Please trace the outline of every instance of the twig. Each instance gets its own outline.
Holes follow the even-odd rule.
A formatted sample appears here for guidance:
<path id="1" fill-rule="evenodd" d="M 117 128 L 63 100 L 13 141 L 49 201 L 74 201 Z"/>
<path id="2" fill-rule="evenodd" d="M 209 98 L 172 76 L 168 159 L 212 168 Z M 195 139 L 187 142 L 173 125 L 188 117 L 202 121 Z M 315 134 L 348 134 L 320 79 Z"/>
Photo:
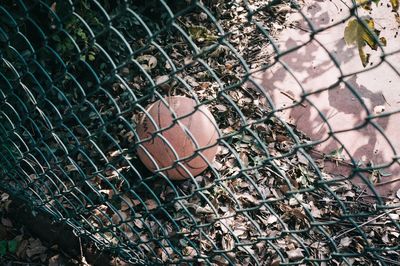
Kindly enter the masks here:
<path id="1" fill-rule="evenodd" d="M 338 163 L 339 164 L 346 166 L 352 167 L 356 166 L 354 164 L 346 161 L 340 160 L 334 160 L 333 158 L 327 157 L 327 155 L 319 151 L 312 149 L 311 152 L 317 154 L 317 155 L 322 157 L 322 159 L 329 159 Z M 400 177 L 398 178 L 392 179 L 387 181 L 376 183 L 374 183 L 374 187 L 375 185 L 376 187 L 385 185 L 398 181 L 400 181 Z M 374 171 L 372 170 L 366 170 L 366 172 L 371 173 Z M 365 189 L 364 189 L 359 196 L 360 198 L 362 195 L 365 191 Z M 368 195 L 371 196 L 373 195 Z"/>
<path id="2" fill-rule="evenodd" d="M 329 157 L 329 155 L 322 152 L 318 151 L 314 149 L 312 149 L 309 151 L 319 156 L 321 156 L 322 157 L 318 159 L 321 159 L 331 161 L 331 162 L 334 161 L 334 162 L 345 166 L 353 167 L 356 166 L 352 163 L 344 160 L 332 158 L 332 156 Z M 372 172 L 372 170 L 368 170 L 366 171 Z"/>
<path id="3" fill-rule="evenodd" d="M 299 103 L 302 107 L 306 108 L 308 106 L 304 104 L 305 103 L 299 102 L 292 96 L 286 92 L 284 91 L 280 91 L 280 93 L 284 95 L 290 99 L 294 102 Z"/>
<path id="4" fill-rule="evenodd" d="M 363 223 L 358 226 L 361 227 L 370 223 L 394 211 L 399 210 L 400 210 L 400 207 L 398 207 L 393 209 L 392 209 L 389 211 L 383 213 Z M 346 234 L 355 230 L 356 230 L 356 227 L 354 227 L 338 235 L 333 237 L 333 239 L 336 239 Z"/>
<path id="5" fill-rule="evenodd" d="M 80 257 L 81 261 L 80 261 L 82 266 L 88 266 L 89 264 L 87 262 L 83 252 L 82 245 L 81 237 L 77 238 L 79 239 L 80 250 L 81 258 Z"/>
<path id="6" fill-rule="evenodd" d="M 386 99 L 383 93 L 381 93 L 382 96 L 385 102 L 390 106 L 391 106 L 387 100 Z"/>
<path id="7" fill-rule="evenodd" d="M 375 200 L 377 196 L 372 194 L 369 194 L 365 193 L 365 195 L 362 195 L 359 197 L 364 198 L 375 198 Z M 390 196 L 384 196 L 380 195 L 378 196 L 382 199 L 388 200 L 392 200 L 394 198 Z"/>
<path id="8" fill-rule="evenodd" d="M 359 198 L 363 195 L 367 188 L 367 187 L 366 185 L 362 191 L 355 200 L 357 202 Z"/>
<path id="9" fill-rule="evenodd" d="M 384 185 L 398 181 L 400 181 L 400 177 L 398 178 L 393 179 L 383 182 L 376 183 L 373 185 L 377 186 L 381 186 Z"/>
<path id="10" fill-rule="evenodd" d="M 391 263 L 391 265 L 400 265 L 400 262 L 395 261 L 388 258 L 382 257 L 384 256 L 377 255 L 379 259 L 387 262 Z"/>

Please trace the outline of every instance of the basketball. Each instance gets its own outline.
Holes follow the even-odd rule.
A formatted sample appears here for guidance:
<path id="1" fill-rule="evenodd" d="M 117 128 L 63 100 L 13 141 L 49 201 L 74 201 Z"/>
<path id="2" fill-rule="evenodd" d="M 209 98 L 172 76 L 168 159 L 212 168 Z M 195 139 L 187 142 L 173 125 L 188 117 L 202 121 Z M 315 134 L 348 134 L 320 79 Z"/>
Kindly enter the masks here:
<path id="1" fill-rule="evenodd" d="M 219 133 L 215 119 L 207 108 L 203 105 L 196 108 L 197 104 L 195 100 L 184 96 L 171 96 L 155 102 L 146 108 L 147 113 L 142 117 L 137 127 L 137 133 L 140 141 L 137 152 L 138 156 L 147 168 L 153 172 L 163 172 L 170 180 L 184 180 L 191 176 L 195 177 L 205 170 L 214 159 L 218 149 L 217 141 Z"/>

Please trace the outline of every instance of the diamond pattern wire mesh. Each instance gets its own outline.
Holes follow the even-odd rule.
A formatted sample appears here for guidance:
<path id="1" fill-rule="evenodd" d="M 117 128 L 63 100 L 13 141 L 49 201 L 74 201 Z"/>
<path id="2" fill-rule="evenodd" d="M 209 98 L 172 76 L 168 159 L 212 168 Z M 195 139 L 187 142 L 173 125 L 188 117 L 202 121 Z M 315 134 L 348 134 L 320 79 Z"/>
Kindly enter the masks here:
<path id="1" fill-rule="evenodd" d="M 352 170 L 348 176 L 339 176 L 322 172 L 321 161 L 312 157 L 311 149 L 323 141 L 311 141 L 301 132 L 281 118 L 280 111 L 307 103 L 312 93 L 304 92 L 302 99 L 282 109 L 276 107 L 268 91 L 254 79 L 254 75 L 282 62 L 279 58 L 301 47 L 280 51 L 275 40 L 280 25 L 285 25 L 288 9 L 301 13 L 301 2 L 291 1 L 192 1 L 65 1 L 5 0 L 0 3 L 0 144 L 1 188 L 30 203 L 32 207 L 47 212 L 54 219 L 69 224 L 79 236 L 90 238 L 96 245 L 134 264 L 198 263 L 218 265 L 305 265 L 326 263 L 330 265 L 370 264 L 397 265 L 399 260 L 399 201 L 379 197 L 367 174 L 380 169 L 375 166 L 360 166 L 353 157 L 349 162 Z M 198 106 L 207 106 L 217 121 L 219 151 L 214 162 L 207 161 L 208 167 L 206 171 L 185 181 L 172 181 L 165 175 L 167 168 L 150 173 L 137 157 L 136 150 L 144 143 L 135 132 L 140 119 L 149 115 L 145 107 L 157 100 L 173 95 L 181 95 L 194 99 Z M 360 128 L 372 124 L 379 130 L 380 126 L 374 120 L 377 116 L 369 115 Z M 349 85 L 353 97 L 363 105 L 363 99 L 357 90 Z M 349 182 L 357 177 L 369 188 L 363 189 Z M 366 190 L 376 197 L 369 203 L 362 199 Z M 329 126 L 329 118 L 320 112 L 321 119 Z M 166 128 L 162 128 L 153 135 L 161 137 Z M 172 168 L 184 164 L 181 158 Z M 337 80 L 346 83 L 344 75 Z M 400 158 L 395 154 L 392 164 Z"/>

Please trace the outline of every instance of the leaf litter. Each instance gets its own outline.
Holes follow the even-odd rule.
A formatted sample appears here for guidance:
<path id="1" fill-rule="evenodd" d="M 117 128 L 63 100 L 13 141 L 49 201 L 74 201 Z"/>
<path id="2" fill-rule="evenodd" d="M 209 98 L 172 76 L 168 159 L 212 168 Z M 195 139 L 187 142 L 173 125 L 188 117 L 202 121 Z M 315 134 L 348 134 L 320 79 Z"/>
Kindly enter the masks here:
<path id="1" fill-rule="evenodd" d="M 290 1 L 246 1 L 215 1 L 208 9 L 219 17 L 211 18 L 202 5 L 176 17 L 176 27 L 163 29 L 149 42 L 146 30 L 139 27 L 134 37 L 126 36 L 135 54 L 113 79 L 107 79 L 107 64 L 96 55 L 90 62 L 96 69 L 101 69 L 102 90 L 86 76 L 86 87 L 93 92 L 85 97 L 72 80 L 67 78 L 58 85 L 68 101 L 53 91 L 48 96 L 60 110 L 69 110 L 72 105 L 75 116 L 66 116 L 63 122 L 68 128 L 55 128 L 53 133 L 65 142 L 65 149 L 72 151 L 67 155 L 57 139 L 49 139 L 46 146 L 54 151 L 48 163 L 55 176 L 43 175 L 49 178 L 37 193 L 47 200 L 46 207 L 68 217 L 72 214 L 79 214 L 77 222 L 102 246 L 122 249 L 121 253 L 155 263 L 179 263 L 183 260 L 216 265 L 238 264 L 243 265 L 292 263 L 304 266 L 311 261 L 327 261 L 333 265 L 351 264 L 368 265 L 376 261 L 377 256 L 388 263 L 399 261 L 398 243 L 399 239 L 399 198 L 390 198 L 383 204 L 365 202 L 367 193 L 343 178 L 325 173 L 301 145 L 307 146 L 309 139 L 292 125 L 280 120 L 274 113 L 263 91 L 249 84 L 248 71 L 261 68 L 274 55 L 267 52 L 269 43 L 264 31 L 274 36 L 288 26 L 286 19 L 295 8 Z M 183 95 L 194 98 L 207 105 L 215 117 L 223 135 L 215 162 L 203 174 L 183 182 L 171 182 L 165 177 L 149 173 L 135 156 L 135 126 L 140 120 L 144 106 L 165 95 Z M 27 257 L 40 255 L 46 251 L 38 240 L 29 239 L 19 243 Z M 369 42 L 359 25 L 354 22 L 357 39 L 348 39 L 348 43 L 356 43 L 360 47 L 377 44 Z M 114 19 L 116 29 L 124 32 L 128 25 L 141 25 L 134 17 Z M 331 256 L 332 252 L 360 255 L 355 257 Z M 145 19 L 150 28 L 159 29 L 159 24 Z M 82 66 L 71 66 L 71 71 L 82 72 Z M 56 175 L 63 182 L 54 182 Z M 249 9 L 253 15 L 249 23 Z M 184 36 L 177 28 L 188 33 Z M 218 20 L 219 28 L 212 20 Z"/>
<path id="2" fill-rule="evenodd" d="M 0 213 L 1 217 L 0 232 L 0 261 L 1 265 L 43 265 L 47 264 L 53 266 L 68 262 L 74 264 L 74 265 L 79 263 L 72 259 L 67 258 L 65 255 L 60 254 L 60 251 L 57 246 L 47 247 L 39 238 L 33 237 L 19 221 L 13 224 L 8 216 L 10 212 L 9 207 L 12 200 L 7 193 L 1 192 L 0 203 Z"/>

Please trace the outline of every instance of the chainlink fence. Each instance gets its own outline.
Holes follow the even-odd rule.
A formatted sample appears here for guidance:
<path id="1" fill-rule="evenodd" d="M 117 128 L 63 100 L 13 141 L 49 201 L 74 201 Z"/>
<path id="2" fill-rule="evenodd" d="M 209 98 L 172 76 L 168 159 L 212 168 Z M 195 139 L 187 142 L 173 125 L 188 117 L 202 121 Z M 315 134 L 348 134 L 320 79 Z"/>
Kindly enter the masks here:
<path id="1" fill-rule="evenodd" d="M 347 43 L 358 45 L 351 57 L 358 59 L 363 74 L 386 63 L 400 77 L 396 64 L 388 59 L 399 51 L 385 53 L 384 40 L 372 22 L 359 14 L 380 5 L 355 6 L 363 1 L 348 1 L 348 15 L 330 26 L 314 27 L 313 20 L 304 13 L 306 1 L 265 0 L 207 1 L 125 1 L 2 0 L 0 4 L 0 143 L 1 189 L 28 202 L 35 209 L 44 211 L 54 219 L 69 224 L 78 236 L 90 239 L 98 247 L 133 264 L 266 265 L 398 265 L 400 260 L 399 201 L 394 193 L 385 195 L 373 185 L 385 178 L 385 169 L 400 164 L 395 145 L 377 119 L 394 117 L 400 110 L 375 113 L 367 111 L 368 103 L 357 88 L 351 85 L 333 51 L 327 48 L 335 85 L 343 85 L 353 102 L 362 106 L 366 115 L 356 125 L 335 131 L 325 110 L 320 110 L 310 99 L 318 92 L 334 91 L 338 88 L 329 84 L 314 92 L 304 90 L 298 98 L 286 92 L 281 93 L 290 99 L 289 105 L 278 105 L 267 79 L 261 83 L 257 76 L 279 65 L 288 76 L 295 76 L 294 71 L 283 59 L 301 49 L 335 26 L 351 22 Z M 157 125 L 154 117 L 150 118 L 148 106 L 159 100 L 166 107 L 171 96 L 183 96 L 193 99 L 197 105 L 186 117 L 172 116 L 175 124 L 205 107 L 215 118 L 214 130 L 218 132 L 218 141 L 208 146 L 219 147 L 214 161 L 203 158 L 204 147 L 184 158 L 174 155 L 177 163 L 149 172 L 137 155 L 138 148 L 146 146 L 136 131 L 144 116 Z M 340 144 L 339 133 L 358 131 L 372 126 L 385 137 L 393 154 L 388 162 L 364 163 L 353 156 L 346 145 L 337 146 L 331 153 L 318 152 L 316 147 L 333 139 Z M 319 119 L 330 128 L 320 139 L 313 139 L 284 117 L 284 112 L 313 105 Z M 167 172 L 179 167 L 188 173 L 187 160 L 202 157 L 208 168 L 200 174 L 180 181 L 169 180 Z M 279 43 L 279 36 L 289 28 L 297 30 L 309 38 L 303 43 L 284 50 Z M 151 137 L 162 139 L 168 147 L 172 147 L 163 134 L 170 126 L 155 129 Z M 325 170 L 324 163 L 348 169 L 344 174 Z M 296 15 L 303 21 L 303 29 L 290 18 Z M 381 2 L 396 11 L 396 1 Z M 380 60 L 370 68 L 374 54 Z M 387 16 L 399 16 L 387 9 Z M 399 80 L 393 80 L 392 86 L 398 86 Z M 181 125 L 190 136 L 190 128 Z"/>

